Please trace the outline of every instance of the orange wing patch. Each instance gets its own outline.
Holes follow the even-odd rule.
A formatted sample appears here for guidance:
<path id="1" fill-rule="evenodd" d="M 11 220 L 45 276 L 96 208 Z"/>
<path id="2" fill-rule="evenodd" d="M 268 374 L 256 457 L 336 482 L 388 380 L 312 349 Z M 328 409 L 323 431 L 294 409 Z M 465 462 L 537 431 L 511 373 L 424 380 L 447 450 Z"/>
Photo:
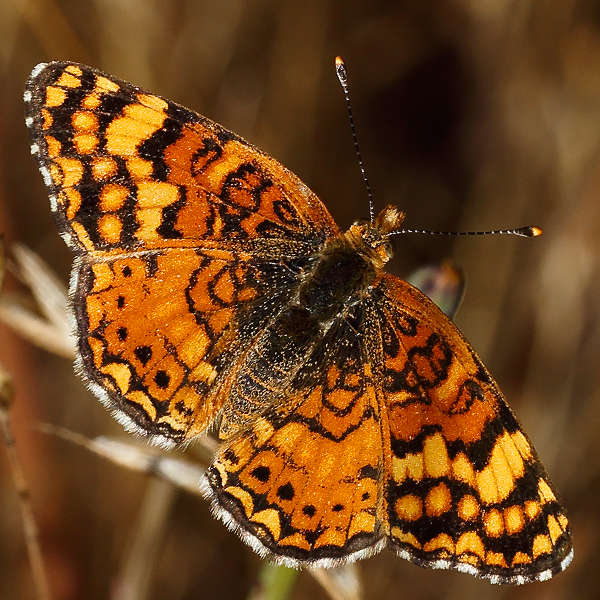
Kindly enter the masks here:
<path id="1" fill-rule="evenodd" d="M 323 204 L 301 181 L 278 162 L 219 125 L 183 107 L 86 66 L 69 63 L 53 63 L 36 66 L 25 88 L 26 120 L 59 231 L 76 255 L 70 295 L 78 340 L 78 369 L 91 387 L 125 425 L 165 445 L 186 442 L 212 425 L 223 441 L 204 482 L 216 513 L 261 555 L 290 566 L 329 566 L 369 556 L 386 545 L 403 557 L 424 567 L 456 569 L 498 583 L 519 584 L 549 578 L 567 567 L 574 555 L 566 513 L 532 446 L 487 370 L 455 326 L 424 296 L 406 282 L 383 273 L 392 251 L 388 238 L 400 228 L 404 215 L 389 205 L 371 222 L 357 222 L 346 232 L 340 232 Z"/>

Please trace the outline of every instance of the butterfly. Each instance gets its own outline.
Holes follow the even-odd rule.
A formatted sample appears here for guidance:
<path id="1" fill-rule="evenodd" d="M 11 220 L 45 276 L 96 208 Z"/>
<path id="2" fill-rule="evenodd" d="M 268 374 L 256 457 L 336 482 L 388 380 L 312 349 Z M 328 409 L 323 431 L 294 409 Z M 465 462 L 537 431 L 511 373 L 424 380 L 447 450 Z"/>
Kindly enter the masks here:
<path id="1" fill-rule="evenodd" d="M 419 566 L 451 568 L 499 583 L 519 584 L 547 579 L 566 568 L 574 555 L 566 512 L 533 447 L 485 366 L 455 325 L 420 290 L 383 270 L 393 253 L 391 237 L 400 227 L 405 215 L 392 205 L 341 232 L 320 199 L 288 169 L 238 136 L 201 115 L 88 66 L 67 62 L 37 65 L 25 86 L 26 121 L 59 232 L 75 254 L 70 295 L 77 345 L 77 371 L 125 427 L 167 447 L 187 442 L 212 427 L 221 443 L 203 483 L 215 513 L 260 555 L 288 566 L 329 567 L 370 556 L 386 546 Z"/>

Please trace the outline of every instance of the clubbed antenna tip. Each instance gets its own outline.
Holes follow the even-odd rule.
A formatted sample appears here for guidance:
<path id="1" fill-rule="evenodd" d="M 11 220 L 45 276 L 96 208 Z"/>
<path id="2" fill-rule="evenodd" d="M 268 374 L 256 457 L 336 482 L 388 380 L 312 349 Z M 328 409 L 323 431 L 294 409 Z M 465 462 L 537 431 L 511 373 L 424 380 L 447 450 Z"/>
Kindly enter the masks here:
<path id="1" fill-rule="evenodd" d="M 335 65 L 337 76 L 339 80 L 342 87 L 346 88 L 347 84 L 347 73 L 346 66 L 341 56 L 337 56 L 335 59 Z"/>
<path id="2" fill-rule="evenodd" d="M 543 232 L 541 228 L 536 226 L 528 226 L 515 230 L 515 233 L 524 237 L 536 237 L 542 235 Z"/>

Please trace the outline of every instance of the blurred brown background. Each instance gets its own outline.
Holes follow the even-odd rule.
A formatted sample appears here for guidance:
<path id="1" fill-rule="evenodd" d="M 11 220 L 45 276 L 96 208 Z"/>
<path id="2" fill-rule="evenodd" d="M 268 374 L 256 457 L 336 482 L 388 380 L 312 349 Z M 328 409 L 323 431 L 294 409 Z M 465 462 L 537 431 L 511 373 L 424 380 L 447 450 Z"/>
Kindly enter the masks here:
<path id="1" fill-rule="evenodd" d="M 356 163 L 343 98 L 332 67 L 336 53 L 347 60 L 358 136 L 378 209 L 391 202 L 408 212 L 406 227 L 444 230 L 493 229 L 534 224 L 545 229 L 540 239 L 400 237 L 391 270 L 401 275 L 424 263 L 452 257 L 468 274 L 467 294 L 457 320 L 506 393 L 562 495 L 572 521 L 576 554 L 572 567 L 549 582 L 516 588 L 496 587 L 462 574 L 421 570 L 386 551 L 359 564 L 364 599 L 584 599 L 600 597 L 600 434 L 600 263 L 600 4 L 594 0 L 503 1 L 499 0 L 344 1 L 336 0 L 96 0 L 0 0 L 0 229 L 7 243 L 23 242 L 33 249 L 67 282 L 71 259 L 53 224 L 43 183 L 29 152 L 22 100 L 24 81 L 35 63 L 55 59 L 84 62 L 193 108 L 247 138 L 295 171 L 324 201 L 342 228 L 367 214 L 366 194 Z M 54 598 L 63 600 L 114 598 L 143 506 L 148 506 L 149 477 L 130 472 L 61 439 L 35 431 L 36 422 L 49 422 L 89 436 L 126 434 L 74 375 L 69 361 L 34 347 L 0 324 L 0 359 L 13 375 L 17 393 L 11 417 L 19 451 L 30 487 Z M 211 515 L 206 502 L 185 492 L 174 492 L 152 570 L 148 599 L 248 598 L 257 581 L 261 560 Z M 15 489 L 4 450 L 0 448 L 0 599 L 34 598 Z M 291 598 L 323 600 L 329 596 L 308 573 L 301 573 Z M 16 277 L 8 275 L 7 292 L 26 291 Z M 191 447 L 184 456 L 194 461 L 198 451 Z"/>

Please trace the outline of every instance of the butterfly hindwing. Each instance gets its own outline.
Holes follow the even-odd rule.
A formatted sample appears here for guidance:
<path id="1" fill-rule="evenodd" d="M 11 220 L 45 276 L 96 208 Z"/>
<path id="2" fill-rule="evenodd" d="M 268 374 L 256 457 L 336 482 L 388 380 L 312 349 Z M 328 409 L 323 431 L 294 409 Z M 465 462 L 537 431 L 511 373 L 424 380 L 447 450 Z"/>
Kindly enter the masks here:
<path id="1" fill-rule="evenodd" d="M 253 259 L 246 253 L 182 248 L 154 251 L 150 254 L 114 256 L 95 262 L 78 259 L 75 268 L 74 313 L 79 343 L 79 366 L 95 391 L 108 406 L 119 411 L 123 422 L 164 442 L 180 442 L 198 434 L 210 424 L 226 399 L 226 373 L 237 369 L 245 350 L 269 318 L 271 305 L 283 302 L 294 279 L 290 271 L 279 264 Z M 240 316 L 250 315 L 241 322 Z"/>
<path id="2" fill-rule="evenodd" d="M 378 551 L 386 544 L 384 481 L 387 459 L 385 417 L 368 362 L 356 358 L 362 355 L 360 341 L 349 324 L 343 320 L 333 327 L 314 350 L 305 372 L 300 371 L 291 387 L 296 389 L 286 401 L 261 415 L 244 431 L 224 443 L 208 472 L 208 485 L 216 512 L 259 552 L 285 565 L 332 566 L 348 559 L 355 560 Z"/>

